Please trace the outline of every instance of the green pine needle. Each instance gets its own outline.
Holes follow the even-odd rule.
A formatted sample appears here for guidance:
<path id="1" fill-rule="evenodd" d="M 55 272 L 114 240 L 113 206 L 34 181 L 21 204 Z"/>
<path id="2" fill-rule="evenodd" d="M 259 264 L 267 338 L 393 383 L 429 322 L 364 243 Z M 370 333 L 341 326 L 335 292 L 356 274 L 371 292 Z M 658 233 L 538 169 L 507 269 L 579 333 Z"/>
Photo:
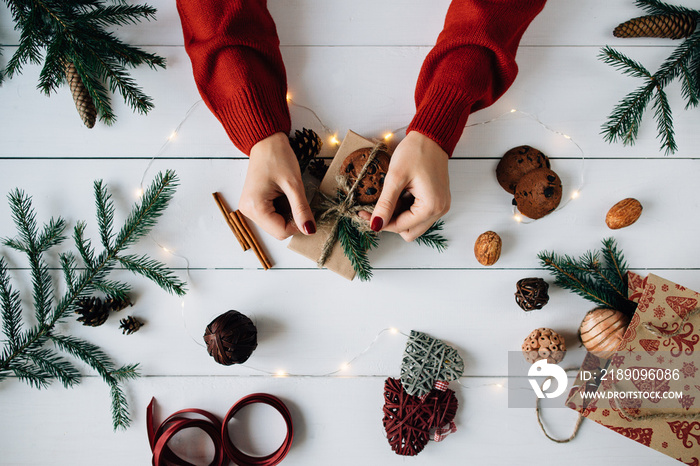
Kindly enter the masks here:
<path id="1" fill-rule="evenodd" d="M 140 201 L 134 206 L 118 234 L 113 233 L 114 208 L 109 194 L 101 181 L 95 183 L 97 220 L 103 251 L 98 254 L 89 238 L 85 238 L 86 224 L 80 221 L 74 228 L 73 237 L 77 255 L 67 252 L 58 255 L 65 282 L 65 293 L 56 302 L 54 298 L 55 289 L 48 267 L 43 258 L 43 253 L 64 241 L 65 222 L 61 219 L 52 219 L 39 230 L 30 197 L 18 190 L 11 192 L 9 198 L 12 215 L 18 231 L 18 237 L 4 240 L 3 244 L 26 254 L 29 260 L 32 282 L 36 324 L 25 329 L 22 324 L 22 305 L 19 292 L 12 288 L 5 259 L 0 257 L 0 313 L 4 345 L 0 353 L 0 381 L 12 375 L 36 388 L 43 388 L 57 380 L 67 388 L 79 383 L 80 374 L 73 364 L 61 356 L 57 351 L 65 353 L 83 362 L 96 371 L 109 387 L 112 399 L 112 417 L 115 430 L 129 426 L 128 403 L 120 383 L 138 377 L 137 364 L 116 368 L 109 357 L 96 345 L 71 336 L 56 333 L 56 325 L 71 315 L 77 307 L 77 301 L 97 291 L 118 299 L 125 299 L 130 290 L 129 284 L 107 279 L 109 273 L 119 266 L 148 278 L 167 291 L 182 296 L 185 292 L 185 283 L 180 280 L 164 265 L 144 255 L 138 256 L 123 253 L 152 229 L 172 198 L 178 181 L 173 171 L 158 174 Z M 54 344 L 54 350 L 44 346 L 50 341 Z"/>

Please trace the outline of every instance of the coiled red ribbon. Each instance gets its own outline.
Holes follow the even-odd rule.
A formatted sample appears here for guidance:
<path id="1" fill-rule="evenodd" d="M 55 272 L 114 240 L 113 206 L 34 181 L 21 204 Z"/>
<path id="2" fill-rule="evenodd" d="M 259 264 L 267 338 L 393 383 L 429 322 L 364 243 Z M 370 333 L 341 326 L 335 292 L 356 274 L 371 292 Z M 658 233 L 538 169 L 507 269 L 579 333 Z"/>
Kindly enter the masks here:
<path id="1" fill-rule="evenodd" d="M 231 460 L 236 464 L 242 466 L 274 466 L 283 460 L 290 450 L 293 438 L 293 427 L 291 415 L 285 404 L 275 396 L 263 393 L 255 393 L 241 399 L 230 408 L 222 423 L 212 414 L 207 411 L 196 409 L 187 409 L 178 411 L 170 416 L 156 429 L 154 421 L 155 398 L 152 399 L 147 408 L 147 427 L 149 442 L 153 455 L 152 466 L 165 466 L 169 465 L 186 466 L 197 466 L 178 457 L 167 445 L 170 439 L 181 430 L 189 428 L 198 428 L 204 431 L 211 439 L 215 448 L 215 456 L 209 466 L 224 466 Z M 281 446 L 274 452 L 269 455 L 261 457 L 256 457 L 248 455 L 239 450 L 230 440 L 228 424 L 238 411 L 248 405 L 257 403 L 267 404 L 275 409 L 282 415 L 287 427 L 287 433 Z M 203 417 L 198 419 L 187 417 L 189 415 L 197 415 Z"/>

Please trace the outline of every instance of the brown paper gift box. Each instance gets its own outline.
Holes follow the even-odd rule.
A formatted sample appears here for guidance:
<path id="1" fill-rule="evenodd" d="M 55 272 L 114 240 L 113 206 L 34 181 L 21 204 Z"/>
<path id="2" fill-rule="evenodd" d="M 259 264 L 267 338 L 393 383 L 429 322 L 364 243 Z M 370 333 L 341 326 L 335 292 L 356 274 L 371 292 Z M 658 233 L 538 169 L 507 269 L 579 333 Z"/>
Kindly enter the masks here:
<path id="1" fill-rule="evenodd" d="M 639 304 L 617 352 L 607 361 L 589 353 L 584 360 L 582 367 L 567 400 L 567 406 L 580 412 L 585 416 L 618 433 L 689 465 L 700 466 L 700 352 L 695 352 L 696 346 L 700 349 L 700 313 L 694 312 L 700 301 L 700 294 L 696 292 L 652 274 L 645 278 L 629 272 L 628 277 L 629 290 L 628 297 Z M 647 400 L 584 397 L 583 393 L 609 396 L 613 391 L 643 392 L 682 392 L 682 398 Z M 646 379 L 624 380 L 625 369 L 633 370 L 643 369 L 676 371 L 679 380 L 670 379 L 654 380 Z M 584 380 L 583 371 L 594 372 L 604 375 L 602 381 Z M 623 375 L 622 380 L 612 380 L 611 372 Z"/>
<path id="2" fill-rule="evenodd" d="M 349 130 L 332 161 L 319 187 L 319 192 L 331 197 L 335 197 L 338 187 L 336 179 L 340 171 L 340 166 L 347 156 L 358 149 L 373 147 L 375 143 L 358 135 Z M 318 226 L 317 232 L 313 235 L 304 235 L 300 233 L 293 236 L 288 248 L 316 262 L 320 256 L 324 244 L 331 231 L 330 226 Z M 340 243 L 336 242 L 330 255 L 323 266 L 350 280 L 354 278 L 355 272 L 350 261 L 344 254 Z M 318 192 L 311 201 L 312 210 L 316 208 L 322 200 L 322 196 Z"/>

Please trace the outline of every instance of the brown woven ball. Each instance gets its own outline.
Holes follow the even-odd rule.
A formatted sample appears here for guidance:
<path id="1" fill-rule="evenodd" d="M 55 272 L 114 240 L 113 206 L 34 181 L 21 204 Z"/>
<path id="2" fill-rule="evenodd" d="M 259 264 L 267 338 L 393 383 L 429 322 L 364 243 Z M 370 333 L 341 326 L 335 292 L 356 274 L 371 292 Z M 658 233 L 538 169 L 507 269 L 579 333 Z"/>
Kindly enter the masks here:
<path id="1" fill-rule="evenodd" d="M 532 277 L 519 280 L 516 285 L 515 301 L 525 311 L 530 311 L 541 308 L 548 303 L 549 298 L 548 293 L 548 283 L 541 278 L 533 277 Z"/>
<path id="2" fill-rule="evenodd" d="M 565 339 L 551 329 L 547 328 L 538 328 L 532 332 L 524 341 L 522 345 L 522 351 L 525 358 L 529 363 L 533 363 L 546 358 L 547 362 L 556 364 L 562 361 L 565 355 L 566 349 Z"/>
<path id="3" fill-rule="evenodd" d="M 235 310 L 230 310 L 214 319 L 206 328 L 204 338 L 208 352 L 217 362 L 223 365 L 239 364 L 246 361 L 257 347 L 257 329 L 251 320 L 243 314 Z"/>

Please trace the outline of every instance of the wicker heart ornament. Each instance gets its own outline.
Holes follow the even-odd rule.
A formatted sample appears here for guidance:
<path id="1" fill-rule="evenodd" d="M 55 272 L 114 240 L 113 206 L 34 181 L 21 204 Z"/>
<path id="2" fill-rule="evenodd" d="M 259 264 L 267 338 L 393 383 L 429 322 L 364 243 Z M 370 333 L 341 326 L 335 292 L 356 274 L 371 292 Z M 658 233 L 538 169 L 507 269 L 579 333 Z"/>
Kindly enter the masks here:
<path id="1" fill-rule="evenodd" d="M 421 332 L 411 331 L 404 353 L 401 369 L 401 383 L 408 394 L 419 397 L 427 394 L 433 389 L 435 382 L 456 380 L 464 373 L 464 361 L 455 349 L 439 340 Z"/>
<path id="2" fill-rule="evenodd" d="M 444 433 L 454 431 L 454 419 L 458 406 L 458 402 L 453 391 L 449 389 L 442 390 L 434 389 L 424 397 L 419 397 L 408 394 L 398 379 L 388 378 L 385 383 L 384 392 L 383 423 L 391 448 L 396 454 L 406 456 L 414 456 L 421 452 L 432 436 L 434 440 L 441 440 Z M 450 425 L 450 429 L 443 428 Z"/>

